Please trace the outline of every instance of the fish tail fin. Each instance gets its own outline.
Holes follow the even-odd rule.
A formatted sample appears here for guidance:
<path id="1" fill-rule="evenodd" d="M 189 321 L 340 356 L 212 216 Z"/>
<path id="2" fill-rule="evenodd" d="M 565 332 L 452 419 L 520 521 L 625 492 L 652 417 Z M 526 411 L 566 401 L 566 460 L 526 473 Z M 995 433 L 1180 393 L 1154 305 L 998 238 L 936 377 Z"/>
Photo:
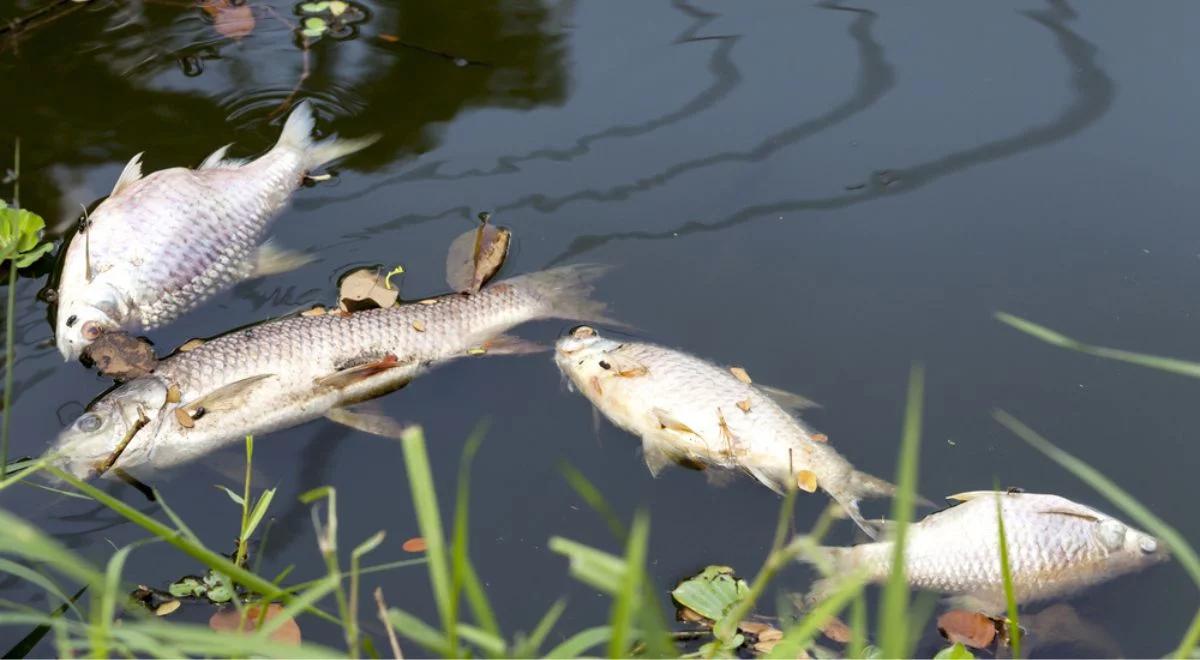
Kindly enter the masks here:
<path id="1" fill-rule="evenodd" d="M 862 472 L 854 471 L 851 477 L 851 490 L 860 498 L 874 498 L 893 497 L 896 492 L 896 486 L 889 482 Z M 914 502 L 920 506 L 935 508 L 937 504 L 917 493 L 913 493 Z"/>
<path id="2" fill-rule="evenodd" d="M 592 264 L 581 264 L 555 268 L 524 275 L 508 280 L 509 284 L 536 298 L 541 306 L 537 318 L 556 318 L 579 321 L 600 322 L 621 325 L 605 315 L 607 305 L 591 298 L 594 282 L 609 269 L 605 266 Z"/>
<path id="3" fill-rule="evenodd" d="M 286 121 L 275 149 L 284 149 L 297 151 L 303 154 L 303 167 L 306 172 L 332 161 L 360 151 L 378 140 L 380 135 L 374 134 L 359 138 L 345 139 L 333 136 L 320 141 L 313 140 L 312 133 L 315 127 L 315 119 L 313 111 L 308 101 L 302 101 L 292 111 Z"/>
<path id="4" fill-rule="evenodd" d="M 804 604 L 806 608 L 813 607 L 832 595 L 839 585 L 839 579 L 854 570 L 853 548 L 849 547 L 818 546 L 801 553 L 798 557 L 798 561 L 813 566 L 823 576 L 814 581 L 804 596 Z"/>

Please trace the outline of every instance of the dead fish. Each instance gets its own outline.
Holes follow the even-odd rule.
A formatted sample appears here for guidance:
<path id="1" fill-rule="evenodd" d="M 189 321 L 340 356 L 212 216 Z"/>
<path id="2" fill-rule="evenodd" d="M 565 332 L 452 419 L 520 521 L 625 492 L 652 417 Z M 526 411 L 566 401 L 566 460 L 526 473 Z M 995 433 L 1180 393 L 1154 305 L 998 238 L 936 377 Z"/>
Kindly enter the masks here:
<path id="1" fill-rule="evenodd" d="M 110 194 L 83 222 L 67 247 L 57 294 L 56 345 L 66 360 L 75 358 L 102 333 L 116 328 L 136 332 L 164 325 L 221 290 L 249 277 L 279 272 L 301 265 L 308 259 L 262 242 L 266 230 L 310 170 L 373 144 L 377 136 L 348 140 L 332 138 L 317 142 L 311 137 L 315 117 L 306 101 L 292 111 L 274 148 L 250 162 L 225 158 L 227 144 L 206 158 L 198 169 L 175 167 L 142 176 L 140 153 L 127 164 Z"/>
<path id="2" fill-rule="evenodd" d="M 397 307 L 316 316 L 294 315 L 232 332 L 161 360 L 153 373 L 126 383 L 98 397 L 60 436 L 49 452 L 59 465 L 82 478 L 117 468 L 128 470 L 169 467 L 190 461 L 250 434 L 259 435 L 324 416 L 357 429 L 388 436 L 398 436 L 401 426 L 384 417 L 352 411 L 348 406 L 392 392 L 435 365 L 464 355 L 526 352 L 529 345 L 501 334 L 524 322 L 546 318 L 580 319 L 603 318 L 604 305 L 589 299 L 591 283 L 604 269 L 596 266 L 570 266 L 529 274 L 495 283 L 470 296 L 453 294 Z"/>
<path id="3" fill-rule="evenodd" d="M 676 463 L 690 468 L 745 472 L 780 494 L 793 485 L 810 492 L 820 487 L 838 502 L 858 525 L 872 537 L 876 534 L 860 514 L 858 503 L 861 498 L 891 496 L 894 485 L 858 471 L 826 442 L 814 440 L 814 433 L 782 405 L 795 408 L 805 399 L 752 383 L 726 369 L 683 352 L 648 343 L 605 339 L 590 326 L 579 326 L 557 342 L 555 360 L 562 373 L 615 425 L 642 438 L 644 461 L 655 476 L 668 464 Z"/>
<path id="4" fill-rule="evenodd" d="M 1015 597 L 1019 605 L 1069 595 L 1082 589 L 1146 567 L 1168 557 L 1165 548 L 1157 539 L 1097 510 L 1056 495 L 1015 492 L 974 491 L 949 497 L 962 503 L 926 517 L 909 528 L 905 556 L 906 571 L 911 587 L 951 595 L 955 608 L 998 615 L 1006 609 L 1000 559 L 996 506 L 999 497 L 1007 538 L 1009 562 Z M 882 583 L 890 575 L 894 542 L 883 541 L 846 547 L 825 547 L 814 561 L 830 564 L 833 577 L 855 571 L 864 571 L 868 579 Z M 819 581 L 811 598 L 818 601 L 829 581 Z"/>

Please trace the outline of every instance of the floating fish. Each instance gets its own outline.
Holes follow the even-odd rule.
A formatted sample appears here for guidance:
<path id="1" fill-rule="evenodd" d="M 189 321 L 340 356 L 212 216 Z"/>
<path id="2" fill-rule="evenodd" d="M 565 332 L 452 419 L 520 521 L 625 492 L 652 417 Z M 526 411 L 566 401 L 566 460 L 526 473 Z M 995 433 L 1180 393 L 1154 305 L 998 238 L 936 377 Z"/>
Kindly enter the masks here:
<path id="1" fill-rule="evenodd" d="M 784 407 L 796 409 L 811 404 L 801 397 L 751 383 L 744 370 L 723 368 L 686 353 L 643 342 L 621 342 L 603 338 L 590 326 L 579 326 L 557 342 L 555 360 L 560 369 L 593 404 L 617 426 L 642 438 L 644 460 L 654 475 L 673 462 L 691 468 L 746 472 L 774 491 L 781 493 L 793 486 L 809 492 L 822 489 L 838 502 L 858 525 L 873 537 L 875 532 L 862 517 L 857 504 L 861 498 L 891 496 L 894 485 L 858 471 L 828 443 L 824 436 L 813 432 Z"/>
<path id="2" fill-rule="evenodd" d="M 974 491 L 949 497 L 962 503 L 926 517 L 908 528 L 905 561 L 909 584 L 914 588 L 951 595 L 956 608 L 996 615 L 1007 609 L 1000 561 L 997 516 L 997 495 L 1003 512 L 1009 562 L 1015 598 L 1021 604 L 1070 595 L 1082 589 L 1143 568 L 1168 557 L 1161 542 L 1101 512 L 1056 495 L 1015 492 Z M 882 541 L 846 547 L 826 547 L 821 552 L 835 577 L 861 569 L 871 581 L 884 582 L 890 575 L 894 542 Z M 816 600 L 829 583 L 821 580 L 813 592 Z"/>
<path id="3" fill-rule="evenodd" d="M 452 294 L 398 306 L 356 312 L 290 316 L 235 331 L 190 347 L 161 360 L 153 373 L 130 381 L 101 395 L 60 437 L 49 453 L 56 456 L 59 465 L 82 478 L 118 468 L 131 472 L 140 467 L 164 468 L 190 461 L 250 434 L 259 435 L 324 416 L 357 429 L 388 436 L 398 436 L 401 427 L 387 417 L 350 410 L 348 406 L 392 392 L 435 365 L 461 356 L 529 352 L 531 345 L 501 334 L 520 323 L 544 318 L 601 319 L 604 306 L 589 299 L 590 283 L 604 269 L 594 266 L 570 266 L 530 274 L 494 283 L 471 295 Z"/>
<path id="4" fill-rule="evenodd" d="M 85 219 L 67 247 L 57 291 L 56 342 L 65 359 L 77 358 L 86 346 L 107 330 L 145 331 L 166 324 L 219 291 L 249 277 L 281 272 L 302 264 L 308 259 L 263 242 L 265 231 L 310 170 L 369 146 L 377 137 L 346 140 L 332 138 L 317 142 L 311 137 L 315 117 L 305 101 L 292 111 L 274 148 L 250 162 L 225 158 L 227 144 L 205 159 L 198 169 L 175 167 L 142 176 L 140 153 L 127 164 L 108 198 Z"/>

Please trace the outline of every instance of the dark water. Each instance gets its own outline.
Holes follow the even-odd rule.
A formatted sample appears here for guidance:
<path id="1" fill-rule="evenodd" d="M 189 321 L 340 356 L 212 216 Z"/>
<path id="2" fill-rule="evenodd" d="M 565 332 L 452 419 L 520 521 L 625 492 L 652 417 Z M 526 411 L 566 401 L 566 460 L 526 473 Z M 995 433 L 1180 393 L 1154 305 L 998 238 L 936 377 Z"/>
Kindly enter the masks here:
<path id="1" fill-rule="evenodd" d="M 318 255 L 320 262 L 288 274 L 239 286 L 152 337 L 161 348 L 331 298 L 333 282 L 350 265 L 403 262 L 409 296 L 440 292 L 445 247 L 482 210 L 492 210 L 518 237 L 509 274 L 585 259 L 616 266 L 598 292 L 639 335 L 747 367 L 756 379 L 803 393 L 826 406 L 807 417 L 865 472 L 892 475 L 908 365 L 923 361 L 929 377 L 920 489 L 930 497 L 1002 484 L 1055 493 L 1112 510 L 1099 496 L 1008 434 L 989 417 L 993 407 L 1005 408 L 1111 476 L 1195 543 L 1200 540 L 1192 483 L 1200 460 L 1196 382 L 1050 348 L 996 323 L 991 313 L 1004 309 L 1100 343 L 1195 359 L 1194 289 L 1200 278 L 1196 117 L 1200 115 L 1196 3 L 730 3 L 720 6 L 659 3 L 376 2 L 348 39 L 316 42 L 300 95 L 315 101 L 324 131 L 384 133 L 383 142 L 349 161 L 333 182 L 300 191 L 274 230 L 284 244 Z M 473 474 L 473 554 L 506 630 L 529 629 L 554 598 L 571 597 L 557 636 L 603 620 L 609 601 L 572 581 L 546 540 L 555 533 L 614 549 L 605 527 L 558 475 L 561 460 L 581 468 L 624 515 L 644 506 L 652 515 L 651 570 L 663 589 L 708 563 L 725 563 L 751 575 L 766 552 L 779 499 L 745 479 L 719 490 L 686 470 L 650 478 L 630 437 L 603 423 L 594 436 L 587 402 L 566 390 L 547 356 L 461 360 L 381 401 L 391 415 L 425 425 L 446 509 L 463 439 L 480 418 L 492 422 Z M 295 21 L 291 4 L 254 1 L 256 28 L 240 42 L 221 37 L 205 14 L 181 1 L 86 5 L 0 45 L 0 152 L 23 139 L 22 203 L 57 222 L 107 193 L 126 159 L 143 150 L 148 170 L 195 162 L 228 141 L 243 155 L 266 149 L 278 132 L 276 109 L 301 77 L 302 53 L 281 16 Z M 279 486 L 264 574 L 294 563 L 298 579 L 323 571 L 301 492 L 325 484 L 337 487 L 343 546 L 387 529 L 376 562 L 403 557 L 399 544 L 417 533 L 398 445 L 320 421 L 260 439 L 256 450 L 257 486 Z M 12 453 L 35 455 L 107 383 L 56 355 L 44 305 L 33 298 L 45 278 L 20 282 Z M 1104 585 L 1073 601 L 1081 616 L 1107 629 L 1120 648 L 1044 647 L 1042 654 L 1161 654 L 1174 647 L 1196 607 L 1196 593 L 1177 564 Z M 95 562 L 146 534 L 103 510 L 31 488 L 5 491 L 3 507 L 34 521 Z M 242 450 L 234 448 L 155 483 L 201 538 L 224 549 L 237 532 L 236 508 L 212 484 L 233 485 Z M 128 578 L 157 586 L 198 567 L 159 543 L 136 551 Z M 423 569 L 372 577 L 395 605 L 435 618 Z M 550 341 L 568 326 L 551 322 L 524 328 L 526 337 Z M 826 500 L 802 498 L 796 524 L 808 527 Z M 21 16 L 42 2 L 0 2 L 0 17 Z M 338 645 L 339 632 L 312 622 L 305 635 Z M 149 512 L 157 509 L 128 487 L 108 489 Z M 803 590 L 807 575 L 798 569 L 779 586 Z M 27 600 L 30 592 L 6 582 L 2 597 Z M 4 629 L 4 645 L 25 631 Z M 833 540 L 853 540 L 845 524 Z"/>

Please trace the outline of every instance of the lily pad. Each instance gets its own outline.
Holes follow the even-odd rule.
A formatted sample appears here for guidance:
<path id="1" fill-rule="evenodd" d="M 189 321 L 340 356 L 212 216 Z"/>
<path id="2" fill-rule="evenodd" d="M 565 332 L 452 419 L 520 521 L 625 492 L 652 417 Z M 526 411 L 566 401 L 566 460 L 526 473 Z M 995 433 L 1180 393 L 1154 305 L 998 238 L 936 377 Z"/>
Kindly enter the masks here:
<path id="1" fill-rule="evenodd" d="M 328 27 L 328 23 L 320 17 L 311 16 L 304 19 L 302 28 L 300 32 L 302 36 L 313 38 L 319 37 L 327 31 Z"/>
<path id="2" fill-rule="evenodd" d="M 27 210 L 8 207 L 6 203 L 0 200 L 0 260 L 12 260 L 17 268 L 24 268 L 32 264 L 53 247 L 49 242 L 43 243 L 42 239 L 45 222 L 42 217 Z"/>
<path id="3" fill-rule="evenodd" d="M 671 593 L 676 602 L 713 621 L 719 620 L 730 608 L 748 593 L 749 588 L 746 582 L 736 577 L 731 567 L 713 565 L 707 567 L 698 575 L 680 583 Z"/>
<path id="4" fill-rule="evenodd" d="M 328 9 L 331 3 L 328 1 L 322 1 L 318 2 L 307 2 L 299 5 L 299 10 L 304 13 L 313 14 L 324 12 Z"/>
<path id="5" fill-rule="evenodd" d="M 171 595 L 177 598 L 186 597 L 202 597 L 207 590 L 207 587 L 200 578 L 192 576 L 186 576 L 168 586 L 168 590 Z"/>

